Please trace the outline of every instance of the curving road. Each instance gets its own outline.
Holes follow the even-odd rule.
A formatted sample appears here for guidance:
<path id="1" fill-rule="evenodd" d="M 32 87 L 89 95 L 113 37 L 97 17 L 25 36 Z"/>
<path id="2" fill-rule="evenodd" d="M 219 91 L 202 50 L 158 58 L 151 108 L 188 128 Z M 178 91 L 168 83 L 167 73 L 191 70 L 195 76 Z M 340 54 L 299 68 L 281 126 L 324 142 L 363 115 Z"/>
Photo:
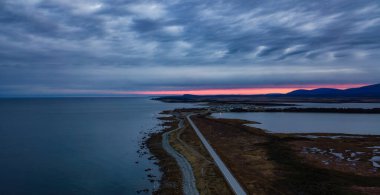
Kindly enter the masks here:
<path id="1" fill-rule="evenodd" d="M 201 141 L 213 159 L 219 169 L 222 173 L 227 182 L 230 186 L 234 193 L 238 195 L 246 195 L 245 191 L 237 180 L 232 174 L 228 168 L 217 154 L 215 151 L 207 141 L 203 135 L 199 130 L 195 124 L 193 122 L 190 117 L 191 115 L 187 115 L 186 117 L 189 122 L 195 131 Z"/>
<path id="2" fill-rule="evenodd" d="M 179 153 L 173 148 L 171 146 L 169 143 L 169 137 L 171 133 L 180 129 L 183 128 L 183 120 L 180 120 L 179 124 L 177 129 L 167 132 L 165 132 L 162 136 L 162 145 L 165 151 L 174 158 L 177 162 L 177 163 L 181 170 L 183 178 L 183 193 L 186 195 L 199 195 L 199 193 L 196 186 L 195 179 L 192 168 L 190 164 L 186 159 L 184 156 Z"/>

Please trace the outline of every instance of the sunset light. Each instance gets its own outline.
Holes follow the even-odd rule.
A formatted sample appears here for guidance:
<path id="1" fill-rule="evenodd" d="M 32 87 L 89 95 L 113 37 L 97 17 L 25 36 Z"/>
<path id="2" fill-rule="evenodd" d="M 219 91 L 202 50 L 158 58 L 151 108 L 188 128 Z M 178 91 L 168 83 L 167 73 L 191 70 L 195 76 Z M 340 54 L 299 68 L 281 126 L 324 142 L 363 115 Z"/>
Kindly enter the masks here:
<path id="1" fill-rule="evenodd" d="M 263 88 L 265 87 L 253 88 L 245 88 L 223 89 L 204 89 L 182 90 L 173 90 L 151 91 L 141 91 L 127 92 L 127 94 L 151 95 L 181 95 L 185 94 L 202 95 L 216 95 L 220 94 L 237 95 L 255 95 L 262 94 L 283 93 L 287 93 L 296 90 L 300 89 L 304 89 L 309 90 L 319 88 L 331 88 L 342 89 L 358 87 L 364 86 L 366 84 L 325 84 L 323 85 L 292 85 L 281 87 L 269 87 Z"/>

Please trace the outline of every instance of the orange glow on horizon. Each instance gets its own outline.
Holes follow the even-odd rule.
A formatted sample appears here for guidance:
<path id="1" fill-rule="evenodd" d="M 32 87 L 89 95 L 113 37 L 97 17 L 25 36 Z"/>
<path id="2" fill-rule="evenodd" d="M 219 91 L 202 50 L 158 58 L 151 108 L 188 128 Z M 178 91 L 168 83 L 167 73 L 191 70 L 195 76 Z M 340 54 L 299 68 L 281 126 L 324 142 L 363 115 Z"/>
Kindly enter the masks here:
<path id="1" fill-rule="evenodd" d="M 327 84 L 325 85 L 289 85 L 281 87 L 270 87 L 248 88 L 242 88 L 220 89 L 204 89 L 182 90 L 168 90 L 146 91 L 141 91 L 127 92 L 127 94 L 150 95 L 181 95 L 185 94 L 202 95 L 255 95 L 259 94 L 282 93 L 287 93 L 296 90 L 301 89 L 305 89 L 309 90 L 319 88 L 329 88 L 344 89 L 364 86 L 367 84 Z"/>

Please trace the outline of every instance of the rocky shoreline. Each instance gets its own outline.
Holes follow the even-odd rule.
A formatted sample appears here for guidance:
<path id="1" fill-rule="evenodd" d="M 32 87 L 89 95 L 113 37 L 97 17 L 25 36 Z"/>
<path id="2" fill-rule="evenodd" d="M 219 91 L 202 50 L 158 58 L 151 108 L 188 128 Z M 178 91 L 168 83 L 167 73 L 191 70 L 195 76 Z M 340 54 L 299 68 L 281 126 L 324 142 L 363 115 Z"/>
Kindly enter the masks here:
<path id="1" fill-rule="evenodd" d="M 182 175 L 178 166 L 174 158 L 169 155 L 165 151 L 162 146 L 162 134 L 177 128 L 177 124 L 175 122 L 174 117 L 159 117 L 158 119 L 164 122 L 160 125 L 164 128 L 162 130 L 154 133 L 151 133 L 148 138 L 143 142 L 149 150 L 153 157 L 159 160 L 155 163 L 160 167 L 162 174 L 160 181 L 160 187 L 155 191 L 151 194 L 182 194 Z M 169 114 L 165 110 L 162 114 Z"/>
<path id="2" fill-rule="evenodd" d="M 194 120 L 217 151 L 221 151 L 220 155 L 232 170 L 237 174 L 240 181 L 244 183 L 249 192 L 272 193 L 275 185 L 284 192 L 300 192 L 308 194 L 316 190 L 322 193 L 341 193 L 346 192 L 365 193 L 380 192 L 380 182 L 376 182 L 380 175 L 376 157 L 380 150 L 376 144 L 380 142 L 380 136 L 334 134 L 269 134 L 257 128 L 244 126 L 248 121 L 229 119 L 217 119 L 211 118 L 207 115 L 195 117 Z M 181 172 L 175 162 L 162 148 L 162 133 L 178 128 L 174 117 L 163 117 L 165 129 L 160 132 L 152 134 L 146 142 L 148 148 L 157 160 L 163 174 L 160 187 L 154 194 L 181 194 Z M 181 136 L 183 142 L 201 150 L 201 146 L 190 143 L 198 139 L 194 137 L 189 137 L 192 132 L 191 129 L 175 136 Z M 195 155 L 189 153 L 179 144 L 174 144 L 173 148 L 186 155 L 188 159 L 192 159 Z M 191 109 L 176 110 L 177 114 L 182 112 L 187 113 L 192 112 Z M 203 185 L 209 185 L 210 180 L 202 180 Z M 317 177 L 320 182 L 314 183 Z M 197 166 L 196 161 L 192 166 Z M 172 113 L 168 111 L 164 114 Z M 254 181 L 255 185 L 250 184 Z"/>

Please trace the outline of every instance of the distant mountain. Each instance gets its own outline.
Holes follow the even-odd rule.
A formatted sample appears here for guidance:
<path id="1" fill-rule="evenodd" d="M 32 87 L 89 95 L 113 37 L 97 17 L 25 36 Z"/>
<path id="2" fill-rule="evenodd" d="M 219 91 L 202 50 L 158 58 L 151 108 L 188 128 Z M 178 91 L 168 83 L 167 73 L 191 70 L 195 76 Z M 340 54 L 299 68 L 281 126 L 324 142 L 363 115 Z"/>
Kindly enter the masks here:
<path id="1" fill-rule="evenodd" d="M 380 97 L 380 84 L 373 84 L 375 85 L 370 85 L 357 88 L 351 88 L 343 90 L 330 88 L 321 88 L 310 90 L 296 90 L 283 95 L 285 96 L 294 97 Z"/>
<path id="2" fill-rule="evenodd" d="M 354 95 L 358 94 L 363 95 L 373 95 L 380 96 L 380 84 L 376 84 L 374 85 L 370 85 L 358 88 L 353 88 L 344 90 L 345 93 L 348 94 Z"/>
<path id="3" fill-rule="evenodd" d="M 302 89 L 293 91 L 286 94 L 287 95 L 295 96 L 312 95 L 318 95 L 333 94 L 337 94 L 341 92 L 343 90 L 328 88 L 317 88 L 319 89 L 308 90 Z"/>
<path id="4" fill-rule="evenodd" d="M 343 90 L 330 88 L 321 88 L 310 90 L 306 90 L 302 89 L 293 91 L 286 94 L 273 94 L 251 95 L 192 95 L 188 94 L 181 96 L 170 96 L 154 98 L 154 99 L 166 102 L 224 102 L 234 103 L 271 102 L 271 103 L 278 102 L 380 102 L 380 84 L 376 84 L 374 85 L 370 85 L 357 88 L 351 88 Z"/>

